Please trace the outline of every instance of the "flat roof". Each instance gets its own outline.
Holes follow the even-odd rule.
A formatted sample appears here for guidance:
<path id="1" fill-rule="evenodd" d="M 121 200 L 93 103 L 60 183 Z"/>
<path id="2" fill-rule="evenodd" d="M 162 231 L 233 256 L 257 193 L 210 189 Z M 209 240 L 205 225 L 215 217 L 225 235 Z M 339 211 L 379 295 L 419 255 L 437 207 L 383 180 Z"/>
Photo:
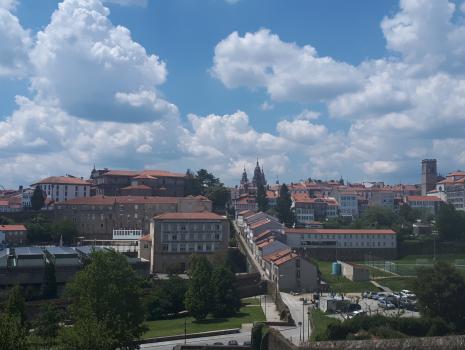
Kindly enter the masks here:
<path id="1" fill-rule="evenodd" d="M 43 251 L 41 248 L 37 247 L 17 247 L 19 248 L 14 248 L 16 257 L 17 256 L 26 256 L 43 255 Z"/>
<path id="2" fill-rule="evenodd" d="M 101 251 L 105 249 L 104 247 L 87 245 L 86 246 L 82 246 L 74 247 L 74 250 L 81 253 L 81 254 L 88 255 L 95 251 Z"/>
<path id="3" fill-rule="evenodd" d="M 69 247 L 49 247 L 45 249 L 51 254 L 55 256 L 64 255 L 71 255 L 75 256 L 77 254 L 75 250 L 73 248 Z"/>

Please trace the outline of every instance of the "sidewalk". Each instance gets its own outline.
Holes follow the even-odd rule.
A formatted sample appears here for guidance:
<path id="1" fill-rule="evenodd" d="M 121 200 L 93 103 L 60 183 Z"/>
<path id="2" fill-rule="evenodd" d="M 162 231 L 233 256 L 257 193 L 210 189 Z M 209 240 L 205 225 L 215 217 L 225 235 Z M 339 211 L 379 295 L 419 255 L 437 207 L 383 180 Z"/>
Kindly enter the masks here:
<path id="1" fill-rule="evenodd" d="M 274 302 L 270 296 L 268 295 L 260 295 L 259 297 L 261 302 L 261 306 L 266 318 L 266 321 L 271 322 L 277 322 L 281 321 L 279 313 Z"/>

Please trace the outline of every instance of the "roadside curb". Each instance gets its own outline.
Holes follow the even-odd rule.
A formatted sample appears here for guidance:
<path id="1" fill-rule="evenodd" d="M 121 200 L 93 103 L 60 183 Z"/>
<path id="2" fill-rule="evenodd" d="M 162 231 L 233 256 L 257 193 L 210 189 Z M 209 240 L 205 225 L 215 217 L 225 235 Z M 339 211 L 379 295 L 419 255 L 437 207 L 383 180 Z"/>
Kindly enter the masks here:
<path id="1" fill-rule="evenodd" d="M 240 328 L 235 328 L 233 329 L 229 329 L 213 331 L 194 333 L 169 336 L 150 338 L 139 340 L 134 343 L 139 344 L 143 344 L 161 342 L 175 340 L 181 340 L 185 338 L 187 339 L 196 338 L 206 337 L 219 335 L 223 335 L 240 333 Z"/>

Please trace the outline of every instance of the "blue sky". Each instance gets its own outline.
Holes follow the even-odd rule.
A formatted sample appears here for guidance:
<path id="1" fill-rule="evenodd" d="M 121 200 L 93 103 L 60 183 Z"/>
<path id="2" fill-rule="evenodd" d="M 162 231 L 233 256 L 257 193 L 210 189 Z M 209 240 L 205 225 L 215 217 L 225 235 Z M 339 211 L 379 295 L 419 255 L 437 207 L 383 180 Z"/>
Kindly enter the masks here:
<path id="1" fill-rule="evenodd" d="M 289 181 L 312 177 L 327 179 L 343 176 L 351 181 L 382 180 L 389 182 L 418 182 L 420 162 L 423 157 L 437 157 L 443 172 L 463 167 L 465 160 L 465 141 L 460 135 L 465 123 L 463 65 L 465 54 L 456 48 L 465 44 L 464 7 L 461 2 L 417 0 L 352 1 L 338 0 L 302 1 L 254 0 L 116 0 L 103 2 L 107 12 L 98 0 L 68 0 L 58 9 L 58 1 L 0 0 L 0 26 L 14 29 L 17 24 L 25 32 L 4 30 L 0 54 L 12 59 L 0 60 L 0 158 L 8 171 L 0 179 L 0 184 L 14 186 L 43 176 L 70 173 L 86 176 L 90 166 L 134 168 L 151 167 L 182 171 L 204 167 L 212 170 L 229 184 L 234 184 L 244 165 L 251 170 L 256 156 L 261 158 L 269 178 Z"/>

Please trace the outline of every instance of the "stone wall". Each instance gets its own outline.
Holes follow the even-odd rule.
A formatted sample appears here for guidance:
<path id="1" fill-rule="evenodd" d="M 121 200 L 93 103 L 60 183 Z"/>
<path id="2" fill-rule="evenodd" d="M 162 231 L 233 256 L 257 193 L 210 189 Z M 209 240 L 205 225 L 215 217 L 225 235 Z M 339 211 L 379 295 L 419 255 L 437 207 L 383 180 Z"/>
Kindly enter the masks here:
<path id="1" fill-rule="evenodd" d="M 266 284 L 267 294 L 271 296 L 276 305 L 278 311 L 280 315 L 280 319 L 285 322 L 286 322 L 290 325 L 295 325 L 295 323 L 288 307 L 283 301 L 280 294 L 277 289 L 276 283 L 271 281 L 266 281 Z"/>

